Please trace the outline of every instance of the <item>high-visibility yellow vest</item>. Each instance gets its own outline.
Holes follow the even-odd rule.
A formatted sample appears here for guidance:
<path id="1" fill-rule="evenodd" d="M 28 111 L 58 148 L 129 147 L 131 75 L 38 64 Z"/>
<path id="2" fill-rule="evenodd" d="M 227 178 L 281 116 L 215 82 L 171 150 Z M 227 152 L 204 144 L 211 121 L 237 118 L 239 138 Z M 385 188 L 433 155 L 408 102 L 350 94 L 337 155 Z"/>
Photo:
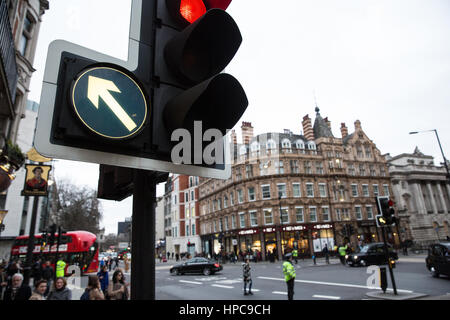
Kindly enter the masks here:
<path id="1" fill-rule="evenodd" d="M 293 257 L 297 257 L 298 256 L 298 252 L 295 248 L 292 252 Z"/>
<path id="2" fill-rule="evenodd" d="M 348 249 L 347 245 L 344 247 L 339 247 L 339 253 L 341 256 L 345 256 L 346 255 L 347 247 Z"/>
<path id="3" fill-rule="evenodd" d="M 283 271 L 285 278 L 285 280 L 286 282 L 296 277 L 296 274 L 295 269 L 291 262 L 287 261 L 286 260 L 283 264 Z"/>
<path id="4" fill-rule="evenodd" d="M 59 260 L 56 265 L 56 277 L 64 277 L 65 275 L 65 269 L 66 263 L 64 261 L 60 260 Z"/>

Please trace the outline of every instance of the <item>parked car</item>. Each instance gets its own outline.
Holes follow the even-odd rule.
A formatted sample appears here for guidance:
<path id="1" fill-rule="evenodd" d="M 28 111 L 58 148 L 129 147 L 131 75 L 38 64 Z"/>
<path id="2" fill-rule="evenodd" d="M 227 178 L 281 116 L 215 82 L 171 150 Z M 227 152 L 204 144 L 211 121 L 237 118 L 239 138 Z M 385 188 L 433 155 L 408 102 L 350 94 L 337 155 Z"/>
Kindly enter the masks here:
<path id="1" fill-rule="evenodd" d="M 432 273 L 433 277 L 439 277 L 440 274 L 450 276 L 450 242 L 441 242 L 434 244 L 430 245 L 428 249 L 428 254 L 425 260 L 427 269 Z"/>
<path id="2" fill-rule="evenodd" d="M 214 261 L 204 258 L 200 257 L 196 257 L 174 266 L 170 269 L 170 273 L 180 275 L 187 273 L 201 273 L 206 276 L 220 271 L 224 268 L 220 264 Z"/>
<path id="3" fill-rule="evenodd" d="M 365 245 L 361 248 L 359 252 L 352 253 L 345 256 L 346 261 L 348 265 L 353 266 L 383 265 L 387 264 L 384 248 L 384 243 L 370 243 Z M 398 258 L 398 254 L 394 251 L 392 246 L 388 243 L 388 250 L 390 259 L 395 262 Z"/>

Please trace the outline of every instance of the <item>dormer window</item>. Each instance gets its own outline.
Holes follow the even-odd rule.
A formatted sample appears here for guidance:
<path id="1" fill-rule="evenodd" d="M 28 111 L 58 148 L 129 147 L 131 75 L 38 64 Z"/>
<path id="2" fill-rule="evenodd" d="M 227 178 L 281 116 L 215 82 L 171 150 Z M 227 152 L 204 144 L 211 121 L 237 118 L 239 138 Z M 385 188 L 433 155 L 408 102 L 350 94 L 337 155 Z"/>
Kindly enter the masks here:
<path id="1" fill-rule="evenodd" d="M 276 149 L 276 142 L 273 140 L 271 139 L 267 141 L 266 147 L 268 150 L 272 150 Z"/>

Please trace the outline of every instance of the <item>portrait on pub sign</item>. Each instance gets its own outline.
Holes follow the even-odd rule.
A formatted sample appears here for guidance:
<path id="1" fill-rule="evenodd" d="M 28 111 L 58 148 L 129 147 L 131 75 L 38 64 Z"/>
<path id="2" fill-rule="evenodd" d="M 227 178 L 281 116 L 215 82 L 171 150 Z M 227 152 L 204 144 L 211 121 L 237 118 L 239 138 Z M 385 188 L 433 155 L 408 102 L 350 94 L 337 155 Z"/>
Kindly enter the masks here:
<path id="1" fill-rule="evenodd" d="M 26 171 L 27 171 L 25 180 L 24 189 L 22 194 L 28 196 L 32 196 L 47 195 L 49 173 L 52 167 L 47 165 L 25 165 Z"/>

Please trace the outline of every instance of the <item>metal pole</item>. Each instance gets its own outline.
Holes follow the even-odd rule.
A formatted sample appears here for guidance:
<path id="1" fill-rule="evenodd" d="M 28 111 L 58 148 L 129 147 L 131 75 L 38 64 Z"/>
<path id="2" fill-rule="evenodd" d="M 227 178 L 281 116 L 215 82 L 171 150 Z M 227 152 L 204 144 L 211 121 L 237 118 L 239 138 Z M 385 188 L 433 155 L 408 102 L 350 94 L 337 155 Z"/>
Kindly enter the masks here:
<path id="1" fill-rule="evenodd" d="M 385 228 L 387 227 L 381 227 L 382 234 L 383 238 L 385 255 L 386 255 L 389 269 L 391 279 L 393 287 L 394 293 L 396 296 L 397 294 L 397 292 L 396 285 L 392 268 L 390 261 L 389 253 L 387 245 L 385 233 Z"/>
<path id="2" fill-rule="evenodd" d="M 24 283 L 29 286 L 30 277 L 31 279 L 32 258 L 35 245 L 35 229 L 37 217 L 37 213 L 39 198 L 38 196 L 34 196 L 32 215 L 30 226 L 28 245 L 25 265 L 24 268 Z"/>
<path id="3" fill-rule="evenodd" d="M 442 148 L 438 134 L 436 129 L 432 130 L 435 132 L 438 142 L 442 156 L 444 161 L 444 165 L 446 169 L 447 173 L 447 180 L 450 180 L 450 174 L 446 159 Z"/>
<path id="4" fill-rule="evenodd" d="M 131 300 L 155 300 L 155 218 L 156 196 L 156 173 L 138 169 L 134 169 L 134 176 L 133 210 L 132 221 L 132 246 L 131 250 L 132 254 L 131 275 Z"/>
<path id="5" fill-rule="evenodd" d="M 58 260 L 59 248 L 60 244 L 61 230 L 61 226 L 58 226 L 58 231 L 57 229 L 58 234 L 56 250 L 55 257 L 55 267 L 54 280 L 56 281 L 57 276 L 56 275 L 57 266 Z M 83 270 L 83 266 L 81 266 L 81 271 Z"/>

